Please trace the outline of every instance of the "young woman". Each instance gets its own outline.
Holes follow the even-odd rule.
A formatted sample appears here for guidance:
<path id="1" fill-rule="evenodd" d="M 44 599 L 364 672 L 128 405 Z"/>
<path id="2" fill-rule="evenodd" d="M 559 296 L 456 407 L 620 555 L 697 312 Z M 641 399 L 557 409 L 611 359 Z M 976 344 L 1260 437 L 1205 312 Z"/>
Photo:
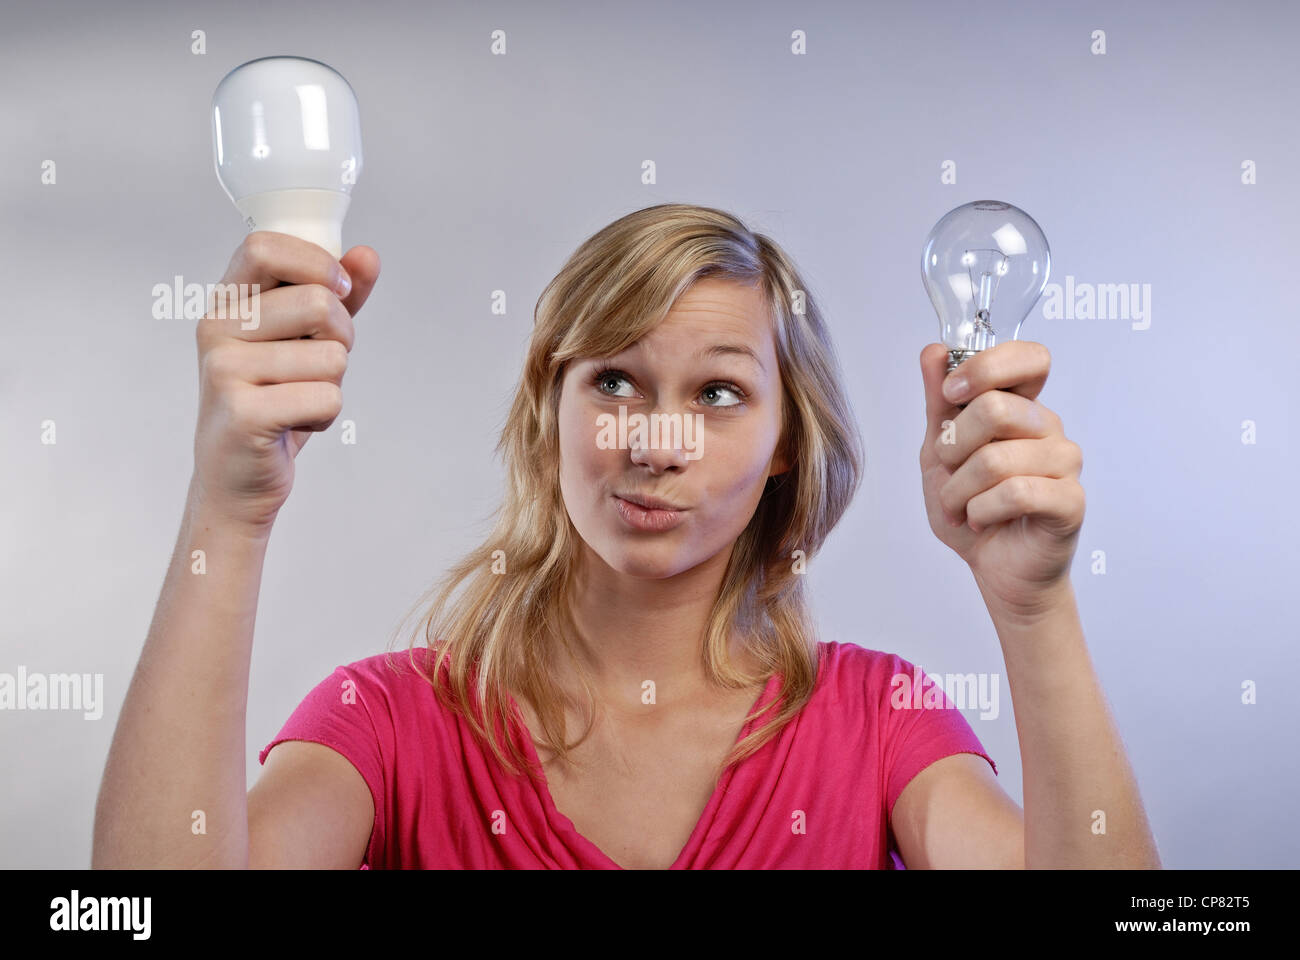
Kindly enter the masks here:
<path id="1" fill-rule="evenodd" d="M 992 760 L 945 694 L 900 656 L 819 640 L 803 592 L 807 567 L 849 504 L 861 474 L 861 446 L 825 322 L 792 262 L 774 243 L 721 210 L 671 203 L 630 213 L 587 239 L 542 294 L 521 381 L 501 439 L 509 479 L 495 531 L 437 585 L 405 658 L 381 653 L 338 668 L 310 692 L 260 757 L 267 771 L 245 796 L 243 746 L 249 658 L 261 560 L 302 444 L 336 417 L 355 315 L 378 277 L 378 257 L 361 246 L 337 262 L 317 247 L 280 234 L 252 233 L 236 254 L 224 282 L 262 283 L 260 328 L 204 318 L 198 332 L 203 391 L 188 512 L 157 614 L 118 726 L 97 811 L 94 865 L 535 868 L 667 868 L 1159 865 L 1131 772 L 1087 656 L 1067 576 L 1083 512 L 1079 451 L 1036 398 L 1050 361 L 1039 344 L 1005 343 L 962 364 L 968 394 L 944 398 L 944 349 L 933 343 L 921 355 L 929 427 L 920 457 L 932 530 L 970 563 L 1003 642 L 1024 758 L 1026 811 L 998 787 Z M 189 574 L 192 550 L 205 549 L 206 576 Z M 189 830 L 194 809 L 205 809 L 206 834 Z"/>

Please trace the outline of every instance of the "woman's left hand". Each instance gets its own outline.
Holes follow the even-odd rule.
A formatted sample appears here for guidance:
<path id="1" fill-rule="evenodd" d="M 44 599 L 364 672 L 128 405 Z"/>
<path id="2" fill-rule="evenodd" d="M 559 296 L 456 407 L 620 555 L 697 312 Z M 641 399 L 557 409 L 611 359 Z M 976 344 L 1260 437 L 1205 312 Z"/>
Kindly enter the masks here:
<path id="1" fill-rule="evenodd" d="M 1060 417 L 1035 400 L 1048 376 L 1051 358 L 1047 347 L 1033 341 L 1005 341 L 970 358 L 958 366 L 950 378 L 965 378 L 970 386 L 955 398 L 944 395 L 948 351 L 942 343 L 926 345 L 920 357 L 926 396 L 927 430 L 920 456 L 925 503 L 932 531 L 970 565 L 987 601 L 996 601 L 1008 612 L 1029 614 L 1041 609 L 1067 581 L 1085 511 L 1085 494 L 1078 480 L 1082 466 L 1082 448 L 1065 437 Z"/>

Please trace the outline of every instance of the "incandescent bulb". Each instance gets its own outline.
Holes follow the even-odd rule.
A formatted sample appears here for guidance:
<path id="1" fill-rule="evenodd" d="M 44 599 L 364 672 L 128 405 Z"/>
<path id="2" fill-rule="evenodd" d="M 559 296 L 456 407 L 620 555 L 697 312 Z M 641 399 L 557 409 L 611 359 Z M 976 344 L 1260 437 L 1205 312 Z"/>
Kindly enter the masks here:
<path id="1" fill-rule="evenodd" d="M 1020 326 L 1046 286 L 1050 267 L 1050 253 L 1046 238 L 1036 222 L 1021 209 L 1000 201 L 977 201 L 952 209 L 932 228 L 923 249 L 922 278 L 941 325 L 940 339 L 949 350 L 948 372 L 969 357 L 1003 340 L 1018 339 Z"/>
<path id="2" fill-rule="evenodd" d="M 217 177 L 243 217 L 248 230 L 268 230 L 290 234 L 322 246 L 336 258 L 342 255 L 341 228 L 362 163 L 359 109 L 353 89 L 337 71 L 318 61 L 299 57 L 279 56 L 251 60 L 228 73 L 217 86 L 212 103 L 213 146 Z"/>

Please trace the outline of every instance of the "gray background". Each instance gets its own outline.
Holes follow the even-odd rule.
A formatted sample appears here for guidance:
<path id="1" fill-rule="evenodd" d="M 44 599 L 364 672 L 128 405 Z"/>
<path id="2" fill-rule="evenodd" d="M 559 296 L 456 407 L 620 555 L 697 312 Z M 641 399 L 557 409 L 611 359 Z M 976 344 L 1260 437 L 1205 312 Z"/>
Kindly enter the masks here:
<path id="1" fill-rule="evenodd" d="M 309 442 L 271 544 L 261 594 L 248 714 L 248 770 L 302 696 L 337 665 L 380 652 L 415 595 L 484 534 L 502 483 L 492 451 L 517 379 L 539 291 L 583 238 L 624 213 L 656 202 L 687 201 L 728 208 L 791 252 L 829 315 L 867 445 L 868 469 L 859 497 L 810 571 L 823 637 L 899 653 L 933 672 L 1002 674 L 999 718 L 966 713 L 1017 802 L 1023 798 L 1017 739 L 998 639 L 967 567 L 929 532 L 916 460 L 925 427 L 918 353 L 939 331 L 917 269 L 925 233 L 946 210 L 973 199 L 1007 199 L 1033 214 L 1052 244 L 1054 281 L 1152 284 L 1151 329 L 1135 332 L 1127 320 L 1027 321 L 1022 334 L 1051 348 L 1054 368 L 1042 398 L 1084 450 L 1088 510 L 1073 574 L 1089 646 L 1123 733 L 1167 867 L 1300 867 L 1296 797 L 1295 438 L 1296 118 L 1298 11 L 1285 3 L 1091 4 L 1087 12 L 1040 4 L 695 3 L 293 3 L 4 5 L 0 36 L 0 277 L 4 293 L 0 371 L 0 671 L 104 673 L 106 710 L 99 722 L 65 712 L 0 712 L 0 866 L 87 867 L 94 801 L 108 746 L 175 539 L 191 465 L 197 390 L 193 321 L 151 319 L 154 283 L 218 280 L 243 230 L 213 171 L 208 110 L 216 81 L 242 61 L 283 52 L 321 59 L 344 73 L 360 95 L 366 159 L 343 239 L 377 248 L 384 275 L 358 321 L 341 418 L 358 422 L 358 445 L 341 445 L 338 425 Z M 43 419 L 57 420 L 57 447 L 38 442 Z M 489 55 L 492 30 L 507 31 L 508 55 Z M 1090 55 L 1091 31 L 1107 30 L 1107 55 Z M 507 290 L 508 315 L 490 313 L 490 292 Z M 808 55 L 790 54 L 793 29 L 807 31 Z M 58 185 L 39 183 L 43 160 L 57 161 Z M 207 55 L 191 54 L 191 30 L 206 30 Z M 657 161 L 658 184 L 640 185 L 645 158 Z M 1258 185 L 1240 184 L 1245 159 L 1258 164 Z M 942 161 L 957 163 L 957 185 L 940 184 Z M 1240 704 L 1244 680 L 1258 684 L 1258 704 Z M 1092 551 L 1105 550 L 1108 573 L 1090 573 Z M 1242 420 L 1257 423 L 1258 443 L 1241 443 Z"/>

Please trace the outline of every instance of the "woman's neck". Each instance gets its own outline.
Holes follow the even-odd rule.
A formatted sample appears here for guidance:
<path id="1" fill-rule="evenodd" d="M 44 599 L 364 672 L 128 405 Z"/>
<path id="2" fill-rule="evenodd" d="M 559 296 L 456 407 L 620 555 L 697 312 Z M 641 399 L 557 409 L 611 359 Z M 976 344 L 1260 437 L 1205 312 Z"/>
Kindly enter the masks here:
<path id="1" fill-rule="evenodd" d="M 674 577 L 658 580 L 634 578 L 613 569 L 593 554 L 578 566 L 568 604 L 578 634 L 569 638 L 572 649 L 605 703 L 639 702 L 648 680 L 654 684 L 655 702 L 665 706 L 714 693 L 703 670 L 702 645 L 710 613 L 717 596 L 729 557 L 726 551 Z M 738 643 L 732 642 L 733 657 L 741 656 Z"/>

